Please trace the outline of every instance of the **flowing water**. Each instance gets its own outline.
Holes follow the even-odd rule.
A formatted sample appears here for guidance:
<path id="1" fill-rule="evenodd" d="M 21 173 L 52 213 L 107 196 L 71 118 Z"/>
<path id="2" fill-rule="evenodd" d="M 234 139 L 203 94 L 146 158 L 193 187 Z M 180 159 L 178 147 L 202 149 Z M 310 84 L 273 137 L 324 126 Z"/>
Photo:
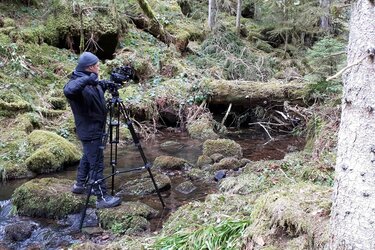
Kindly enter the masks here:
<path id="1" fill-rule="evenodd" d="M 12 194 L 16 188 L 28 180 L 23 180 L 9 181 L 0 185 L 0 248 L 5 247 L 12 249 L 22 249 L 40 246 L 44 249 L 55 249 L 70 245 L 85 239 L 84 235 L 71 232 L 65 227 L 58 225 L 53 221 L 17 217 L 11 215 L 11 204 L 10 199 Z M 305 143 L 304 139 L 291 136 L 278 136 L 271 140 L 263 133 L 246 130 L 229 133 L 228 138 L 235 140 L 242 146 L 244 158 L 247 158 L 253 161 L 275 159 L 282 159 L 287 152 L 302 149 Z M 152 140 L 145 142 L 141 142 L 145 154 L 148 161 L 151 162 L 158 156 L 163 155 L 168 155 L 183 158 L 193 164 L 202 153 L 202 141 L 194 140 L 183 134 L 178 134 L 166 132 Z M 162 222 L 171 210 L 173 211 L 183 204 L 193 200 L 203 200 L 206 195 L 215 191 L 216 187 L 213 183 L 212 187 L 198 182 L 193 182 L 197 188 L 190 194 L 182 194 L 174 189 L 178 184 L 187 180 L 186 176 L 178 172 L 169 174 L 172 182 L 172 188 L 168 191 L 162 193 L 163 199 L 168 209 L 161 213 L 159 217 L 151 220 L 151 231 L 160 229 Z M 36 228 L 33 232 L 30 238 L 24 241 L 5 246 L 2 242 L 4 235 L 4 227 L 8 224 L 25 221 L 33 224 Z M 137 148 L 131 144 L 118 146 L 118 162 L 117 167 L 119 171 L 133 169 L 143 165 L 143 161 Z M 156 209 L 160 210 L 161 206 L 159 199 L 155 194 L 151 196 L 137 197 L 125 197 L 126 200 L 137 200 L 143 202 Z M 76 172 L 76 165 L 63 171 L 48 176 L 75 180 Z M 137 177 L 140 173 L 135 171 L 125 174 L 120 174 L 115 176 L 115 189 L 127 180 Z M 104 161 L 109 163 L 109 147 L 106 148 Z M 109 175 L 111 170 L 108 166 L 105 171 L 105 175 Z"/>

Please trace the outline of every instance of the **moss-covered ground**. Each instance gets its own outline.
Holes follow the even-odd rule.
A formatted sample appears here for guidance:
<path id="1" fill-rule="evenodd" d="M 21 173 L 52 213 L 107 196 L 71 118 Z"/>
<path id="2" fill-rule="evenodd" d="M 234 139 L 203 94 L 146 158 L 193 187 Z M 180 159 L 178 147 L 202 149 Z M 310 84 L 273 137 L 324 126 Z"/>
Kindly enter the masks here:
<path id="1" fill-rule="evenodd" d="M 282 11 L 274 13 L 267 24 L 261 22 L 254 12 L 252 17 L 242 18 L 240 36 L 235 31 L 235 1 L 220 1 L 219 24 L 212 32 L 207 27 L 207 3 L 203 1 L 170 0 L 166 1 L 148 0 L 161 26 L 182 43 L 188 41 L 188 48 L 182 52 L 179 45 L 162 43 L 142 21 L 145 16 L 136 0 L 124 1 L 89 1 L 55 0 L 11 1 L 0 1 L 0 180 L 30 177 L 48 172 L 59 171 L 65 166 L 80 159 L 79 143 L 75 135 L 73 117 L 61 90 L 75 66 L 81 46 L 98 54 L 103 53 L 99 45 L 113 47 L 114 54 L 101 61 L 101 79 L 108 79 L 112 68 L 123 65 L 131 65 L 135 71 L 135 78 L 120 89 L 119 93 L 142 136 L 147 136 L 169 126 L 185 129 L 195 138 L 206 139 L 198 167 L 211 162 L 214 154 L 239 158 L 232 164 L 237 166 L 243 155 L 241 148 L 231 141 L 219 139 L 217 124 L 207 108 L 210 98 L 224 89 L 226 93 L 244 97 L 246 103 L 256 97 L 242 92 L 251 91 L 251 85 L 273 80 L 294 85 L 292 80 L 305 87 L 289 94 L 278 87 L 276 91 L 287 98 L 294 94 L 303 96 L 303 104 L 330 99 L 330 104 L 299 109 L 294 107 L 302 124 L 291 131 L 296 134 L 307 134 L 308 142 L 305 151 L 287 155 L 283 160 L 250 162 L 239 173 L 219 181 L 220 191 L 201 202 L 193 201 L 177 209 L 165 223 L 163 229 L 155 235 L 119 237 L 106 246 L 95 246 L 85 243 L 80 249 L 100 247 L 111 249 L 246 249 L 322 249 L 327 242 L 326 228 L 330 204 L 329 197 L 335 159 L 336 133 L 339 120 L 338 104 L 340 85 L 336 82 L 307 82 L 307 76 L 317 79 L 318 66 L 332 67 L 336 62 L 321 65 L 317 62 L 306 62 L 313 40 L 319 39 L 320 34 L 311 29 L 306 33 L 292 27 L 292 40 L 287 44 L 283 38 L 283 29 L 277 26 L 279 22 L 271 23 Z M 82 208 L 82 200 L 70 194 L 71 181 L 47 178 L 33 180 L 18 188 L 12 198 L 20 215 L 59 218 Z M 103 227 L 121 235 L 143 232 L 148 228 L 147 216 L 137 214 L 125 215 L 101 211 Z M 207 171 L 195 167 L 188 175 L 193 179 L 207 175 Z M 236 80 L 251 81 L 250 87 L 242 87 Z M 129 230 L 129 224 L 137 222 L 138 228 L 134 231 Z M 169 177 L 161 176 L 166 186 L 170 185 Z M 57 185 L 57 189 L 47 189 L 52 181 Z M 142 182 L 144 186 L 154 189 L 149 182 Z M 225 87 L 215 90 L 215 82 Z M 252 16 L 248 8 L 244 16 Z M 104 43 L 99 39 L 108 37 Z M 265 106 L 270 100 L 263 100 Z M 246 8 L 255 7 L 246 4 Z"/>

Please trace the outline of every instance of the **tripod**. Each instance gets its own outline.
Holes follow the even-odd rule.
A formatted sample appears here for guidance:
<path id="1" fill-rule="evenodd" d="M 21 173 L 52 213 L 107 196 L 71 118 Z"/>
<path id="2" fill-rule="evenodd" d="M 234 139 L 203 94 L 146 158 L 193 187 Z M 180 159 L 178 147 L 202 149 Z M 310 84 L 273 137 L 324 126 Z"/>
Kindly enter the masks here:
<path id="1" fill-rule="evenodd" d="M 146 169 L 148 172 L 156 191 L 163 208 L 165 208 L 165 204 L 160 193 L 160 191 L 156 183 L 153 175 L 151 171 L 151 165 L 148 161 L 145 155 L 131 120 L 119 95 L 117 86 L 113 85 L 110 89 L 112 96 L 107 102 L 107 108 L 109 111 L 109 121 L 108 132 L 103 135 L 102 141 L 102 145 L 98 147 L 98 151 L 93 174 L 93 181 L 90 181 L 89 188 L 84 208 L 82 212 L 79 228 L 81 231 L 93 187 L 99 184 L 109 178 L 111 178 L 111 193 L 114 195 L 115 176 L 119 174 L 142 170 Z M 120 126 L 121 114 L 131 134 L 134 144 L 138 149 L 144 164 L 143 166 L 121 171 L 116 170 L 118 155 L 118 147 L 120 132 Z M 107 142 L 109 135 L 110 151 L 110 164 L 112 168 L 111 174 L 101 179 L 96 180 L 97 169 Z"/>

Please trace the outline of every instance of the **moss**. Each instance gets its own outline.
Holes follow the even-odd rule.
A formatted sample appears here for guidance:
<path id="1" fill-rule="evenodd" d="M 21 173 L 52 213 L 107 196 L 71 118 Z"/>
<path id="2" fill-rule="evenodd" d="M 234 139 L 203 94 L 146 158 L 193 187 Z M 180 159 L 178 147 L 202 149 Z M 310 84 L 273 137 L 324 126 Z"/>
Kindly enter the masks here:
<path id="1" fill-rule="evenodd" d="M 69 214 L 79 212 L 83 207 L 86 197 L 74 195 L 69 191 L 74 182 L 70 180 L 53 178 L 44 178 L 42 179 L 34 179 L 22 185 L 15 190 L 12 196 L 13 205 L 16 206 L 17 214 L 27 216 L 33 217 L 56 218 L 61 218 Z"/>
<path id="2" fill-rule="evenodd" d="M 8 17 L 4 17 L 6 18 L 3 18 L 3 27 L 15 27 L 16 25 L 16 23 L 14 19 Z"/>
<path id="3" fill-rule="evenodd" d="M 187 162 L 185 159 L 169 156 L 158 156 L 154 161 L 153 166 L 162 170 L 179 170 L 183 169 Z"/>
<path id="4" fill-rule="evenodd" d="M 200 157 L 199 155 L 196 165 L 196 167 L 200 167 L 199 168 L 207 164 L 212 164 L 213 162 L 213 161 L 209 156 L 205 155 L 201 155 Z"/>
<path id="5" fill-rule="evenodd" d="M 209 156 L 215 153 L 219 153 L 226 157 L 233 157 L 242 158 L 242 149 L 240 145 L 234 141 L 233 140 L 225 139 L 219 139 L 215 140 L 208 140 L 204 142 L 203 147 L 203 154 Z"/>
<path id="6" fill-rule="evenodd" d="M 4 111 L 8 111 L 13 113 L 16 112 L 21 112 L 30 111 L 31 109 L 31 105 L 21 97 L 19 95 L 7 92 L 0 93 L 0 108 Z M 10 113 L 9 113 L 7 114 L 12 114 Z"/>
<path id="7" fill-rule="evenodd" d="M 274 231 L 272 228 L 280 228 L 288 235 L 292 237 L 303 235 L 308 237 L 309 248 L 314 249 L 322 249 L 328 242 L 328 232 L 329 218 L 331 203 L 331 189 L 326 187 L 303 183 L 295 184 L 276 188 L 259 197 L 254 205 L 254 210 L 251 217 L 254 221 L 253 225 L 249 229 L 250 237 L 254 238 L 257 237 L 271 238 Z M 273 240 L 277 242 L 276 234 Z"/>
<path id="8" fill-rule="evenodd" d="M 156 192 L 155 187 L 148 173 L 144 173 L 140 178 L 136 179 L 126 182 L 120 187 L 121 191 L 122 194 L 131 195 L 144 195 L 151 194 Z M 170 179 L 167 175 L 160 173 L 153 173 L 155 181 L 160 192 L 161 191 L 170 189 L 171 185 L 171 181 Z"/>
<path id="9" fill-rule="evenodd" d="M 187 125 L 187 129 L 189 134 L 192 138 L 205 140 L 208 139 L 217 139 L 219 136 L 214 132 L 213 127 L 213 122 L 204 116 L 203 118 L 198 119 L 191 122 Z"/>
<path id="10" fill-rule="evenodd" d="M 192 232 L 196 229 L 198 225 L 214 225 L 229 217 L 234 220 L 248 217 L 251 213 L 253 200 L 244 196 L 228 194 L 213 194 L 207 196 L 205 201 L 203 202 L 194 201 L 182 206 L 178 208 L 176 212 L 172 214 L 164 224 L 164 226 L 161 235 L 171 235 L 180 230 L 184 230 L 186 232 Z"/>
<path id="11" fill-rule="evenodd" d="M 57 97 L 50 97 L 49 96 L 48 101 L 51 105 L 54 110 L 65 110 L 66 108 L 66 100 L 65 98 Z"/>
<path id="12" fill-rule="evenodd" d="M 69 142 L 62 137 L 54 133 L 46 131 L 39 130 L 35 130 L 28 136 L 28 140 L 30 145 L 34 152 L 26 160 L 26 164 L 29 169 L 34 172 L 39 173 L 45 173 L 54 172 L 62 169 L 66 165 L 72 164 L 77 162 L 80 160 L 81 154 L 75 145 Z"/>
<path id="13" fill-rule="evenodd" d="M 217 163 L 214 163 L 212 167 L 214 171 L 215 170 L 228 169 L 233 169 L 235 170 L 241 167 L 241 163 L 237 158 L 233 157 L 228 157 L 224 158 Z"/>
<path id="14" fill-rule="evenodd" d="M 11 161 L 0 161 L 0 180 L 4 181 L 7 180 L 20 179 L 30 177 L 32 176 L 32 173 L 30 172 L 25 164 L 13 162 Z"/>
<path id="15" fill-rule="evenodd" d="M 127 202 L 118 207 L 109 209 L 104 209 L 98 210 L 99 221 L 102 228 L 107 229 L 111 229 L 113 233 L 124 234 L 132 234 L 142 232 L 146 230 L 149 227 L 147 219 L 152 217 L 156 215 L 157 211 L 146 205 L 142 203 L 138 202 Z"/>

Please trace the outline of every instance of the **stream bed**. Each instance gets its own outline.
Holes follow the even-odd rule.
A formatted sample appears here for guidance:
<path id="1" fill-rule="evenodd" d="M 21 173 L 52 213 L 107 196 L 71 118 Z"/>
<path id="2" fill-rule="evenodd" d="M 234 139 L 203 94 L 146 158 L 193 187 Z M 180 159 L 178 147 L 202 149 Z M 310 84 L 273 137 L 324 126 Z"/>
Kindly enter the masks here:
<path id="1" fill-rule="evenodd" d="M 89 239 L 100 242 L 111 239 L 110 236 L 103 236 L 103 232 L 85 234 L 70 230 L 62 223 L 51 220 L 12 216 L 11 196 L 15 189 L 27 181 L 21 180 L 9 181 L 0 185 L 0 249 L 50 249 L 65 248 L 72 244 L 82 242 Z M 296 151 L 303 149 L 305 142 L 304 138 L 300 138 L 289 135 L 279 135 L 270 140 L 265 133 L 248 130 L 242 130 L 229 133 L 226 137 L 233 140 L 242 145 L 243 157 L 255 161 L 259 160 L 282 159 L 287 152 Z M 190 164 L 195 164 L 196 160 L 202 153 L 202 141 L 191 139 L 186 134 L 165 132 L 146 142 L 141 141 L 142 147 L 149 162 L 153 162 L 156 157 L 162 155 L 168 155 L 186 159 Z M 173 188 L 188 179 L 180 170 L 169 174 L 172 182 L 170 190 L 161 193 L 167 209 L 161 212 L 157 218 L 151 220 L 151 231 L 156 231 L 160 229 L 164 220 L 172 212 L 182 205 L 193 200 L 203 200 L 207 195 L 216 191 L 216 185 L 209 186 L 205 183 L 193 182 L 196 188 L 193 192 L 184 195 Z M 118 159 L 117 170 L 122 171 L 137 168 L 144 164 L 137 148 L 132 144 L 118 146 Z M 13 244 L 6 244 L 4 240 L 5 235 L 4 229 L 7 225 L 27 222 L 34 227 L 31 237 L 23 241 L 18 241 Z M 160 211 L 162 207 L 156 194 L 142 197 L 124 197 L 125 201 L 140 201 Z M 54 177 L 74 180 L 76 175 L 76 166 L 72 166 L 61 172 L 48 175 L 44 175 L 39 177 Z M 115 189 L 125 181 L 136 177 L 140 173 L 135 171 L 130 173 L 115 175 Z M 106 147 L 104 163 L 109 162 L 109 147 Z M 111 168 L 107 166 L 105 170 L 105 176 L 111 174 Z M 87 211 L 88 217 L 95 212 Z M 75 220 L 79 220 L 80 216 L 76 215 Z M 110 182 L 110 178 L 106 181 Z"/>

